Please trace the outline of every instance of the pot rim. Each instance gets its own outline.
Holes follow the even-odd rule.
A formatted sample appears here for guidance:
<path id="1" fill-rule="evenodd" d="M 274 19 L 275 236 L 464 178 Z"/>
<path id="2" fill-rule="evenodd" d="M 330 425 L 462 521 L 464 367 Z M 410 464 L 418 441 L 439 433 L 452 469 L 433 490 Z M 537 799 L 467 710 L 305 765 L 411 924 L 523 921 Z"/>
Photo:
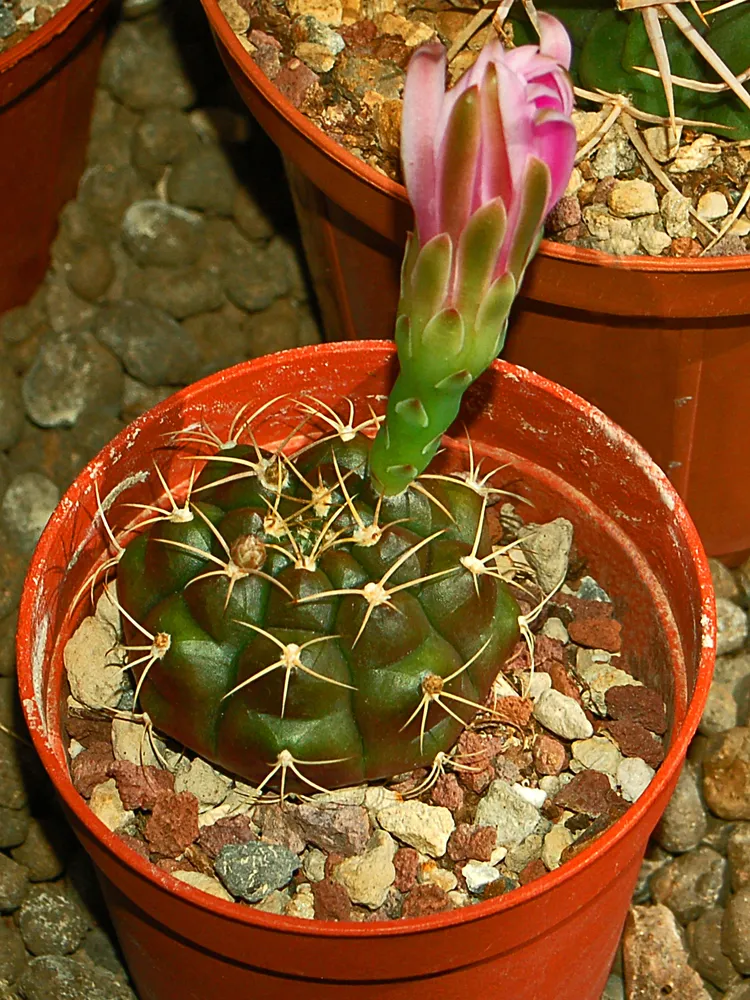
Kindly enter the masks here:
<path id="1" fill-rule="evenodd" d="M 243 48 L 220 8 L 218 0 L 201 0 L 213 31 L 263 97 L 288 121 L 289 125 L 311 144 L 319 148 L 327 159 L 371 188 L 403 204 L 409 204 L 405 187 L 360 160 L 328 136 L 287 99 L 254 62 L 248 52 Z M 541 255 L 577 264 L 660 274 L 728 272 L 750 270 L 750 253 L 728 257 L 675 258 L 649 257 L 642 255 L 611 255 L 599 250 L 578 247 L 543 239 L 537 252 Z"/>
<path id="2" fill-rule="evenodd" d="M 61 9 L 46 23 L 32 32 L 24 39 L 0 56 L 0 83 L 3 74 L 11 70 L 25 58 L 44 48 L 65 32 L 73 21 L 86 9 L 94 6 L 96 0 L 68 0 L 67 4 Z"/>
<path id="3" fill-rule="evenodd" d="M 605 415 L 572 392 L 524 368 L 500 360 L 493 362 L 493 370 L 530 385 L 538 393 L 555 395 L 568 406 L 616 433 L 627 449 L 632 462 L 643 468 L 659 489 L 670 515 L 691 553 L 696 572 L 701 603 L 700 628 L 701 654 L 694 688 L 680 729 L 648 788 L 623 816 L 581 853 L 557 869 L 501 897 L 436 915 L 368 924 L 331 922 L 268 914 L 206 894 L 159 870 L 125 843 L 96 817 L 73 785 L 68 769 L 52 748 L 61 741 L 60 732 L 47 732 L 38 709 L 32 667 L 35 641 L 33 623 L 37 587 L 60 523 L 75 505 L 80 482 L 102 468 L 107 453 L 132 444 L 143 425 L 164 414 L 194 393 L 214 383 L 218 386 L 227 374 L 249 366 L 258 370 L 257 379 L 262 386 L 262 368 L 312 359 L 315 354 L 339 354 L 350 351 L 395 354 L 395 347 L 390 341 L 358 341 L 312 345 L 266 355 L 214 374 L 180 390 L 129 424 L 80 472 L 62 498 L 44 530 L 30 562 L 21 599 L 17 639 L 19 688 L 25 718 L 36 750 L 63 801 L 76 818 L 108 852 L 152 884 L 199 908 L 239 922 L 285 933 L 332 939 L 404 936 L 484 919 L 530 900 L 570 880 L 627 835 L 671 781 L 685 757 L 688 745 L 698 725 L 711 681 L 716 641 L 715 603 L 710 569 L 699 536 L 678 494 L 644 449 Z"/>

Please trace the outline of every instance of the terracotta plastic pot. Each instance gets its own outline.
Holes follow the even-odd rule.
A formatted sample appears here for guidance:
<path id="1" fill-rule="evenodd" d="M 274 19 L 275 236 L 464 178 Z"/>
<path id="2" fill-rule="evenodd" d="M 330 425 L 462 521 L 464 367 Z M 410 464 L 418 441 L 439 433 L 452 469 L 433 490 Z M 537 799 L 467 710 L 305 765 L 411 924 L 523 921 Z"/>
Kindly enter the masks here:
<path id="1" fill-rule="evenodd" d="M 27 301 L 45 274 L 59 213 L 64 203 L 73 197 L 83 171 L 98 70 L 104 38 L 104 15 L 110 0 L 69 0 L 68 4 L 46 24 L 0 56 L 0 188 L 3 197 L 0 209 L 0 312 Z"/>
<path id="2" fill-rule="evenodd" d="M 129 426 L 81 473 L 56 510 L 41 539 L 29 571 L 19 619 L 18 666 L 22 702 L 35 745 L 98 872 L 122 948 L 142 1000 L 204 1000 L 212 996 L 278 1000 L 320 1000 L 321 996 L 359 1000 L 452 1000 L 457 996 L 479 996 L 492 1000 L 599 1000 L 617 944 L 648 837 L 668 800 L 708 693 L 714 656 L 714 606 L 710 576 L 697 534 L 676 492 L 642 449 L 601 413 L 565 389 L 500 361 L 469 390 L 462 413 L 477 452 L 496 465 L 511 461 L 537 521 L 563 515 L 574 523 L 578 550 L 589 555 L 591 572 L 613 594 L 626 639 L 625 658 L 637 675 L 664 695 L 670 718 L 668 755 L 646 792 L 608 832 L 562 868 L 502 898 L 427 918 L 375 924 L 336 924 L 270 915 L 205 895 L 150 865 L 101 823 L 70 784 L 60 712 L 66 696 L 62 649 L 86 609 L 70 604 L 106 545 L 97 514 L 95 482 L 116 531 L 132 516 L 115 499 L 147 502 L 152 496 L 152 449 L 169 479 L 184 480 L 186 463 L 164 446 L 169 433 L 207 419 L 222 434 L 240 405 L 304 390 L 331 404 L 348 395 L 363 408 L 389 390 L 394 376 L 394 348 L 385 342 L 359 342 L 303 348 L 259 359 L 214 375 L 174 395 Z M 257 432 L 262 444 L 281 439 L 294 415 L 263 424 Z M 464 433 L 448 447 L 465 449 Z"/>
<path id="3" fill-rule="evenodd" d="M 726 258 L 682 259 L 619 257 L 543 241 L 517 301 L 504 357 L 553 379 L 593 402 L 640 441 L 670 477 L 687 504 L 709 554 L 737 560 L 750 548 L 750 451 L 745 444 L 745 429 L 750 421 L 750 255 Z M 238 41 L 215 0 L 202 0 L 224 63 L 245 102 L 285 157 L 308 262 L 329 339 L 391 338 L 405 234 L 412 220 L 404 189 L 336 144 L 296 109 L 260 71 Z"/>

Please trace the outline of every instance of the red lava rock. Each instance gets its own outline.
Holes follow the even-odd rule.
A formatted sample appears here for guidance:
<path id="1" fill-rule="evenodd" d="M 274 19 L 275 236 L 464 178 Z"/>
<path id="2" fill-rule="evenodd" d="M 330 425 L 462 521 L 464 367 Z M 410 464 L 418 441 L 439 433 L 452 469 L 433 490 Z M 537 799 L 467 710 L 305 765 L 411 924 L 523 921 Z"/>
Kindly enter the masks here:
<path id="1" fill-rule="evenodd" d="M 479 770 L 477 769 L 480 765 L 475 762 L 471 763 L 472 770 L 462 770 L 459 774 L 459 780 L 464 787 L 480 796 L 488 787 L 495 777 L 495 769 L 489 764 Z"/>
<path id="2" fill-rule="evenodd" d="M 396 871 L 396 878 L 394 882 L 395 888 L 401 892 L 407 892 L 413 887 L 416 881 L 417 873 L 419 866 L 419 856 L 417 851 L 413 848 L 408 847 L 398 848 L 392 861 Z"/>
<path id="3" fill-rule="evenodd" d="M 519 874 L 519 880 L 521 885 L 525 885 L 532 881 L 541 877 L 547 873 L 546 867 L 540 858 L 533 861 L 529 862 Z"/>
<path id="4" fill-rule="evenodd" d="M 72 759 L 70 767 L 73 784 L 83 797 L 89 798 L 96 786 L 107 780 L 109 769 L 114 760 L 111 745 L 97 743 L 92 745 L 91 749 L 85 750 Z"/>
<path id="5" fill-rule="evenodd" d="M 494 714 L 500 721 L 521 729 L 527 726 L 532 715 L 533 705 L 530 699 L 511 696 L 492 699 L 491 707 Z"/>
<path id="6" fill-rule="evenodd" d="M 297 108 L 301 106 L 308 91 L 318 80 L 318 76 L 313 71 L 297 58 L 292 58 L 283 67 L 276 76 L 274 81 L 277 87 L 288 100 Z"/>
<path id="7" fill-rule="evenodd" d="M 449 773 L 440 776 L 437 781 L 431 792 L 431 799 L 434 804 L 438 806 L 443 806 L 453 811 L 460 809 L 464 803 L 464 792 L 459 784 L 455 774 Z"/>
<path id="8" fill-rule="evenodd" d="M 679 257 L 696 257 L 701 255 L 703 249 L 700 243 L 696 240 L 689 237 L 678 237 L 673 239 L 670 247 L 668 251 L 668 256 Z"/>
<path id="9" fill-rule="evenodd" d="M 402 914 L 403 918 L 425 916 L 446 911 L 452 909 L 452 904 L 446 892 L 437 885 L 426 883 L 414 887 L 404 899 Z"/>
<path id="10" fill-rule="evenodd" d="M 580 599 L 572 595 L 564 594 L 558 594 L 555 599 L 555 604 L 566 608 L 569 614 L 572 613 L 572 620 L 580 621 L 594 619 L 612 619 L 614 609 L 610 602 Z"/>
<path id="11" fill-rule="evenodd" d="M 327 857 L 325 862 L 324 869 L 325 877 L 330 879 L 336 866 L 344 860 L 344 855 L 332 851 Z"/>
<path id="12" fill-rule="evenodd" d="M 556 661 L 549 661 L 540 665 L 541 669 L 546 671 L 550 676 L 553 688 L 563 694 L 573 698 L 579 705 L 583 704 L 579 689 L 563 664 Z"/>
<path id="13" fill-rule="evenodd" d="M 473 828 L 468 845 L 467 854 L 469 859 L 486 862 L 490 860 L 492 853 L 497 845 L 497 831 L 495 827 L 483 826 Z"/>
<path id="14" fill-rule="evenodd" d="M 185 861 L 178 861 L 172 858 L 160 858 L 155 862 L 156 866 L 162 870 L 172 874 L 176 871 L 196 871 L 193 865 Z"/>
<path id="15" fill-rule="evenodd" d="M 558 661 L 562 663 L 564 659 L 564 645 L 560 641 L 547 636 L 539 634 L 535 636 L 535 661 L 536 665 L 551 661 Z"/>
<path id="16" fill-rule="evenodd" d="M 312 883 L 312 890 L 314 901 L 314 911 L 316 919 L 327 920 L 349 920 L 351 915 L 351 902 L 344 885 L 327 878 L 321 881 Z"/>
<path id="17" fill-rule="evenodd" d="M 576 618 L 568 627 L 570 638 L 576 643 L 586 647 L 605 650 L 609 652 L 619 652 L 621 648 L 621 625 L 616 619 L 590 618 L 580 620 Z"/>
<path id="18" fill-rule="evenodd" d="M 531 664 L 528 648 L 525 642 L 519 641 L 505 663 L 502 668 L 503 673 L 510 673 L 514 674 L 529 671 Z"/>
<path id="19" fill-rule="evenodd" d="M 507 755 L 505 754 L 496 757 L 494 763 L 496 776 L 511 785 L 520 781 L 522 774 L 518 763 Z"/>
<path id="20" fill-rule="evenodd" d="M 363 19 L 355 23 L 344 27 L 339 32 L 349 50 L 358 54 L 367 46 L 376 41 L 379 33 L 377 26 L 371 19 Z"/>
<path id="21" fill-rule="evenodd" d="M 623 720 L 610 722 L 607 728 L 623 754 L 629 757 L 640 757 L 653 768 L 657 768 L 664 758 L 664 749 L 661 741 L 640 723 Z"/>
<path id="22" fill-rule="evenodd" d="M 596 184 L 593 195 L 593 204 L 606 204 L 610 193 L 616 184 L 616 178 L 610 176 L 603 179 Z"/>
<path id="23" fill-rule="evenodd" d="M 202 828 L 199 839 L 199 844 L 210 858 L 216 858 L 223 847 L 229 844 L 246 843 L 257 839 L 247 816 L 236 816 L 218 820 L 213 824 Z"/>
<path id="24" fill-rule="evenodd" d="M 122 803 L 125 809 L 152 809 L 160 796 L 174 790 L 174 776 L 168 771 L 152 766 L 140 766 L 125 760 L 119 760 L 111 764 L 108 773 L 115 778 Z"/>
<path id="25" fill-rule="evenodd" d="M 517 886 L 516 884 L 506 877 L 502 877 L 489 884 L 481 891 L 480 898 L 483 900 L 493 899 L 506 894 Z"/>
<path id="26" fill-rule="evenodd" d="M 547 799 L 543 805 L 541 810 L 543 816 L 551 822 L 556 823 L 561 818 L 565 811 L 563 807 L 553 804 L 551 800 Z"/>
<path id="27" fill-rule="evenodd" d="M 108 744 L 111 748 L 111 720 L 84 713 L 79 714 L 70 713 L 66 720 L 66 729 L 70 738 L 74 739 L 88 749 L 95 743 Z"/>
<path id="28" fill-rule="evenodd" d="M 459 755 L 462 759 L 462 763 L 473 766 L 480 766 L 488 762 L 502 750 L 504 741 L 499 737 L 492 737 L 485 733 L 481 733 L 471 730 L 464 730 L 459 738 L 457 746 Z"/>
<path id="29" fill-rule="evenodd" d="M 197 839 L 199 834 L 198 820 L 199 806 L 198 799 L 190 792 L 175 793 L 171 791 L 161 796 L 157 801 L 145 827 L 145 836 L 153 851 L 166 857 L 175 858 Z"/>
<path id="30" fill-rule="evenodd" d="M 666 708 L 662 696 L 651 688 L 633 685 L 618 685 L 609 689 L 605 695 L 606 707 L 612 719 L 639 723 L 647 729 L 660 735 L 666 732 L 667 724 Z"/>
<path id="31" fill-rule="evenodd" d="M 549 215 L 546 221 L 546 225 L 555 233 L 580 223 L 582 216 L 580 204 L 576 196 L 563 196 Z"/>
<path id="32" fill-rule="evenodd" d="M 138 838 L 125 833 L 120 832 L 117 835 L 126 845 L 149 861 L 149 853 L 148 848 L 144 841 Z"/>
<path id="33" fill-rule="evenodd" d="M 419 785 L 428 774 L 428 768 L 418 768 L 413 771 L 404 779 L 388 786 L 390 790 L 401 795 L 406 795 Z"/>
<path id="34" fill-rule="evenodd" d="M 469 852 L 472 834 L 472 825 L 465 823 L 459 823 L 454 830 L 449 839 L 447 846 L 447 853 L 450 858 L 455 861 L 464 861 L 469 859 Z"/>
<path id="35" fill-rule="evenodd" d="M 611 788 L 608 778 L 604 773 L 592 770 L 584 770 L 578 774 L 565 786 L 556 793 L 552 800 L 553 805 L 563 807 L 577 813 L 582 813 L 593 818 L 606 814 L 613 803 L 619 798 Z"/>
<path id="36" fill-rule="evenodd" d="M 277 804 L 265 805 L 256 807 L 255 814 L 255 820 L 260 829 L 263 840 L 286 847 L 294 853 L 299 854 L 304 850 L 306 841 L 301 832 L 296 819 L 296 807 L 287 804 L 283 806 Z"/>
<path id="37" fill-rule="evenodd" d="M 543 733 L 538 735 L 532 748 L 532 753 L 535 767 L 541 775 L 558 775 L 565 767 L 568 761 L 568 755 L 564 745 L 548 734 Z"/>
<path id="38" fill-rule="evenodd" d="M 280 57 L 281 53 L 281 45 L 275 38 L 260 30 L 252 30 L 249 35 L 249 41 L 256 47 L 253 56 L 253 60 L 267 77 L 272 80 L 276 78 L 281 69 Z"/>

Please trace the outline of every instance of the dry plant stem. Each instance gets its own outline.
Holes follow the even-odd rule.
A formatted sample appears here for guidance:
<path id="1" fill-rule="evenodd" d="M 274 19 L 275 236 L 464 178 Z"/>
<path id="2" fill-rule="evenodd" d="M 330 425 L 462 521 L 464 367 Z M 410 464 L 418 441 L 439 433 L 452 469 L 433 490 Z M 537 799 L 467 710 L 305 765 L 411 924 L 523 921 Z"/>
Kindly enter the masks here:
<path id="1" fill-rule="evenodd" d="M 670 130 L 674 130 L 676 126 L 676 114 L 669 56 L 661 27 L 657 10 L 653 7 L 643 8 L 642 15 L 644 24 L 657 64 L 658 72 L 661 78 L 667 103 L 670 126 Z"/>
<path id="2" fill-rule="evenodd" d="M 670 78 L 673 84 L 698 92 L 711 93 L 719 93 L 724 92 L 730 89 L 726 83 L 711 83 L 693 80 L 681 76 L 671 75 Z M 633 68 L 649 76 L 656 77 L 660 75 L 658 71 L 651 68 L 639 66 L 634 66 Z M 737 75 L 738 82 L 742 83 L 750 79 L 750 68 L 742 73 Z"/>
<path id="3" fill-rule="evenodd" d="M 742 195 L 735 206 L 731 214 L 727 217 L 718 233 L 706 247 L 702 251 L 701 255 L 705 254 L 713 248 L 729 231 L 739 217 L 743 210 L 750 200 L 750 181 L 744 190 Z"/>

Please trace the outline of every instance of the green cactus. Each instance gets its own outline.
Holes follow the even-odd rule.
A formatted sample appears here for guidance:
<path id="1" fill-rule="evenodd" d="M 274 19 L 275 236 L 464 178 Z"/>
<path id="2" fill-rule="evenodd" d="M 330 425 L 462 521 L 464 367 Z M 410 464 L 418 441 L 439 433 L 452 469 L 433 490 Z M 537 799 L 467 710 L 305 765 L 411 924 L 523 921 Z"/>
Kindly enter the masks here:
<path id="1" fill-rule="evenodd" d="M 490 488 L 475 476 L 432 474 L 394 498 L 377 495 L 369 481 L 371 439 L 339 420 L 335 433 L 289 458 L 245 444 L 220 449 L 208 461 L 184 505 L 158 510 L 125 549 L 118 566 L 118 600 L 124 612 L 132 666 L 139 679 L 135 698 L 157 728 L 206 758 L 262 787 L 331 788 L 398 774 L 434 760 L 454 744 L 463 727 L 487 698 L 492 682 L 518 635 L 519 607 L 496 571 L 485 516 Z"/>
<path id="2" fill-rule="evenodd" d="M 663 83 L 659 77 L 645 74 L 635 67 L 657 70 L 657 64 L 640 10 L 619 11 L 612 0 L 551 0 L 535 0 L 534 8 L 551 13 L 563 22 L 571 35 L 574 50 L 571 71 L 576 84 L 591 91 L 601 89 L 611 93 L 627 94 L 640 111 L 668 118 L 668 108 Z M 733 140 L 750 138 L 750 108 L 730 90 L 703 92 L 674 84 L 676 112 L 679 118 L 704 123 L 704 129 Z M 707 16 L 705 24 L 689 4 L 680 5 L 680 9 L 705 41 L 737 77 L 750 68 L 750 4 L 744 3 Z M 672 75 L 704 84 L 721 84 L 720 77 L 679 29 L 669 19 L 661 19 L 660 26 L 667 48 Z M 515 44 L 534 41 L 537 35 L 527 18 L 512 16 Z M 717 4 L 700 2 L 698 6 L 705 14 Z"/>

